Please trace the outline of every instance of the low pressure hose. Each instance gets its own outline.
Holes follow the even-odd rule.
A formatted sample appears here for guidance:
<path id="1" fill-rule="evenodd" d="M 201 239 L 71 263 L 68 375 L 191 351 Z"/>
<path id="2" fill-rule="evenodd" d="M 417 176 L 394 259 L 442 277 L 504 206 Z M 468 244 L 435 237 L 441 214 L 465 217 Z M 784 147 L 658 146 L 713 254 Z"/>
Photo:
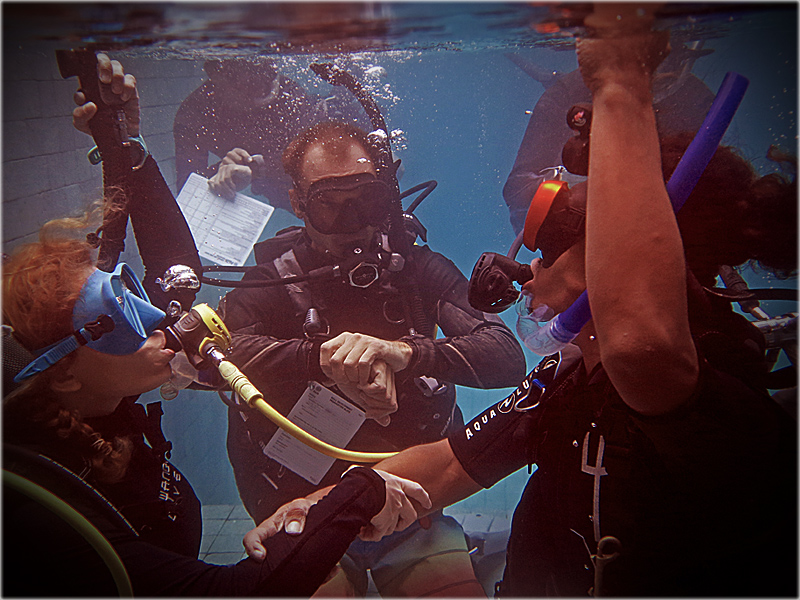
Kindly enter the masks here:
<path id="1" fill-rule="evenodd" d="M 715 152 L 737 109 L 750 82 L 746 78 L 736 73 L 728 72 L 725 77 L 706 117 L 701 127 L 679 162 L 666 187 L 675 212 L 680 210 L 688 198 Z M 592 317 L 587 294 L 585 290 L 569 308 L 540 327 L 524 341 L 527 347 L 537 354 L 545 356 L 559 351 L 577 337 L 583 327 Z"/>
<path id="2" fill-rule="evenodd" d="M 124 564 L 114 548 L 102 533 L 83 515 L 63 500 L 45 488 L 15 473 L 3 469 L 3 484 L 24 495 L 48 509 L 75 529 L 98 554 L 108 569 L 117 588 L 120 597 L 133 597 L 133 591 L 131 582 Z"/>
<path id="3" fill-rule="evenodd" d="M 393 456 L 396 452 L 382 453 L 367 453 L 344 450 L 326 443 L 313 436 L 287 419 L 264 400 L 263 396 L 259 391 L 235 365 L 226 359 L 218 347 L 210 346 L 204 353 L 218 369 L 220 374 L 228 383 L 233 391 L 251 407 L 259 411 L 279 427 L 303 443 L 315 450 L 332 458 L 362 463 L 374 463 Z"/>
<path id="4" fill-rule="evenodd" d="M 227 359 L 223 351 L 231 345 L 230 333 L 219 315 L 204 302 L 195 306 L 175 323 L 166 327 L 167 347 L 177 351 L 183 350 L 192 365 L 200 370 L 207 361 L 213 365 L 235 393 L 239 395 L 250 407 L 260 412 L 279 427 L 306 445 L 329 457 L 360 463 L 375 463 L 394 455 L 396 452 L 382 453 L 369 453 L 350 451 L 338 448 L 318 439 L 293 423 L 268 404 L 261 393 L 235 365 Z"/>

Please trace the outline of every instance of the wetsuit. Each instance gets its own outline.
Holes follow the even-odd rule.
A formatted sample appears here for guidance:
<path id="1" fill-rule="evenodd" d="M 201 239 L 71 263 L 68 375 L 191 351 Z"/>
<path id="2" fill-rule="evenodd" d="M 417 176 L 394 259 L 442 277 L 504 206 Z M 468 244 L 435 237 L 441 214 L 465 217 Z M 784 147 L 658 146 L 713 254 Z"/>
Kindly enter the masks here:
<path id="1" fill-rule="evenodd" d="M 196 290 L 173 290 L 167 295 L 155 280 L 162 277 L 167 269 L 175 265 L 183 265 L 191 267 L 197 275 L 201 273 L 201 262 L 190 229 L 181 211 L 152 156 L 148 156 L 142 167 L 129 173 L 125 179 L 126 185 L 132 196 L 127 204 L 138 251 L 145 269 L 143 284 L 151 302 L 165 311 L 171 299 L 179 300 L 185 311 L 194 304 Z"/>
<path id="2" fill-rule="evenodd" d="M 421 392 L 413 378 L 422 375 L 455 384 L 483 388 L 506 387 L 519 380 L 524 370 L 524 356 L 512 333 L 499 318 L 476 311 L 466 302 L 467 281 L 452 262 L 425 246 L 412 247 L 425 313 L 437 322 L 446 338 L 434 339 L 408 335 L 400 293 L 391 283 L 390 273 L 364 290 L 340 280 L 309 281 L 302 293 L 330 327 L 329 338 L 345 331 L 362 333 L 389 340 L 403 339 L 413 347 L 410 365 L 396 376 L 399 409 L 387 428 L 366 420 L 347 448 L 368 451 L 394 451 L 416 444 L 442 439 L 450 425 L 454 398 L 446 393 L 428 398 Z M 227 294 L 217 310 L 234 337 L 230 357 L 274 407 L 286 415 L 305 390 L 309 381 L 327 382 L 319 364 L 320 341 L 311 341 L 304 336 L 303 325 L 307 309 L 292 298 L 298 294 L 292 285 L 257 288 L 239 288 Z M 278 428 L 256 411 L 240 406 L 230 409 L 228 443 L 229 453 L 244 504 L 258 523 L 287 501 L 312 492 L 316 487 L 264 455 L 262 448 Z M 283 236 L 284 244 L 277 254 L 291 247 L 299 268 L 306 273 L 330 262 L 311 248 L 303 229 L 295 228 Z M 246 280 L 278 278 L 276 265 L 268 259 L 247 275 Z M 344 461 L 336 461 L 320 485 L 333 483 L 349 465 Z"/>
<path id="3" fill-rule="evenodd" d="M 385 270 L 380 280 L 363 290 L 341 281 L 309 281 L 303 292 L 292 286 L 282 286 L 233 290 L 224 299 L 217 310 L 233 334 L 231 357 L 274 407 L 286 415 L 306 389 L 308 381 L 327 382 L 319 366 L 319 342 L 305 339 L 302 326 L 306 312 L 302 297 L 317 310 L 330 327 L 330 337 L 345 331 L 358 332 L 389 340 L 403 339 L 414 349 L 409 367 L 396 374 L 399 407 L 387 428 L 367 419 L 346 448 L 365 451 L 395 451 L 416 444 L 442 439 L 453 425 L 461 425 L 451 384 L 429 397 L 422 393 L 415 378 L 425 376 L 447 383 L 483 388 L 506 387 L 515 384 L 524 372 L 524 354 L 510 330 L 497 317 L 478 312 L 467 304 L 467 281 L 452 262 L 425 246 L 412 247 L 423 309 L 429 320 L 437 323 L 445 337 L 434 339 L 417 335 L 409 337 L 400 295 L 389 272 Z M 233 406 L 229 413 L 228 448 L 241 498 L 253 518 L 259 522 L 288 500 L 311 493 L 317 487 L 266 455 L 262 450 L 276 431 L 276 426 L 258 413 L 242 406 Z M 271 241 L 277 249 L 255 248 L 259 267 L 246 278 L 277 278 L 276 258 L 291 250 L 302 273 L 329 264 L 326 258 L 312 249 L 303 229 L 295 229 Z M 421 535 L 440 538 L 422 546 L 436 549 L 444 561 L 448 552 L 459 552 L 469 565 L 463 533 L 457 523 L 443 522 Z M 403 547 L 398 533 L 370 546 L 370 558 L 356 557 L 358 564 L 371 563 L 374 575 L 379 548 L 399 554 L 398 544 L 423 561 L 425 553 L 417 555 L 413 541 Z M 325 486 L 335 481 L 348 464 L 338 459 L 318 485 Z M 437 587 L 442 579 L 428 581 L 425 592 Z M 413 564 L 412 556 L 406 556 L 406 565 Z"/>
<path id="4" fill-rule="evenodd" d="M 796 425 L 765 392 L 749 386 L 716 361 L 722 354 L 718 333 L 695 338 L 700 358 L 700 375 L 695 393 L 683 407 L 663 416 L 643 417 L 626 406 L 600 366 L 587 374 L 579 348 L 572 346 L 542 361 L 511 396 L 471 420 L 449 439 L 452 450 L 469 476 L 486 488 L 528 463 L 539 466 L 529 481 L 514 515 L 508 549 L 506 570 L 499 590 L 503 596 L 584 596 L 597 584 L 601 596 L 795 596 L 797 592 L 796 506 Z M 604 546 L 604 554 L 620 554 L 603 566 L 599 580 L 590 555 L 596 555 L 600 538 L 613 535 L 621 545 Z"/>
<path id="5" fill-rule="evenodd" d="M 281 156 L 291 140 L 306 128 L 322 120 L 336 119 L 350 121 L 365 117 L 353 106 L 335 106 L 330 102 L 321 101 L 319 97 L 306 95 L 304 89 L 288 78 L 280 76 L 274 100 L 262 107 L 237 105 L 224 98 L 218 98 L 214 88 L 219 84 L 211 80 L 205 82 L 185 99 L 177 111 L 173 128 L 176 157 L 177 184 L 180 190 L 191 172 L 195 172 L 209 178 L 217 173 L 219 161 L 209 166 L 209 154 L 222 158 L 237 146 L 251 153 L 264 155 L 265 176 L 253 179 L 251 189 L 253 194 L 265 196 L 273 206 L 290 211 L 288 192 L 292 185 L 291 179 L 284 173 L 281 163 Z"/>
<path id="6" fill-rule="evenodd" d="M 531 200 L 541 182 L 553 176 L 553 171 L 541 171 L 562 164 L 561 152 L 564 145 L 575 134 L 566 123 L 567 112 L 574 104 L 591 103 L 591 94 L 584 84 L 580 71 L 575 70 L 560 77 L 549 84 L 533 110 L 513 167 L 503 188 L 503 196 L 509 208 L 509 217 L 515 233 L 519 233 L 523 227 Z M 693 75 L 689 75 L 671 94 L 653 104 L 660 137 L 686 131 L 696 131 L 702 123 L 714 98 L 713 94 L 705 84 Z"/>
<path id="7" fill-rule="evenodd" d="M 57 495 L 84 515 L 110 541 L 126 568 L 135 596 L 310 596 L 323 581 L 357 533 L 383 506 L 385 495 L 383 480 L 369 469 L 354 469 L 329 495 L 312 508 L 304 533 L 298 537 L 281 533 L 266 542 L 267 558 L 263 564 L 247 559 L 231 566 L 215 566 L 197 560 L 202 530 L 200 504 L 189 483 L 164 455 L 169 450 L 158 425 L 158 413 L 148 407 L 151 418 L 145 417 L 145 408 L 126 398 L 113 415 L 86 421 L 106 436 L 128 435 L 135 447 L 125 479 L 116 484 L 97 483 L 80 457 L 54 444 L 36 446 L 21 432 L 27 450 L 5 445 L 4 468 L 29 479 Z M 3 508 L 4 537 L 3 596 L 112 596 L 119 592 L 98 555 L 70 525 L 30 498 L 5 486 Z M 33 559 L 46 562 L 46 574 L 33 577 L 30 568 Z M 57 465 L 36 453 L 55 459 Z"/>
<path id="8" fill-rule="evenodd" d="M 323 581 L 360 530 L 383 507 L 385 496 L 383 480 L 369 469 L 355 469 L 308 514 L 313 521 L 299 538 L 281 533 L 267 541 L 267 558 L 263 564 L 246 559 L 233 566 L 216 566 L 197 561 L 202 531 L 200 504 L 188 480 L 167 460 L 172 443 L 165 441 L 160 425 L 160 402 L 144 407 L 127 397 L 112 415 L 84 420 L 106 439 L 125 435 L 133 442 L 133 454 L 124 479 L 116 484 L 96 483 L 83 459 L 67 445 L 32 442 L 39 438 L 41 425 L 22 422 L 4 434 L 5 447 L 3 468 L 37 483 L 78 510 L 108 539 L 121 559 L 130 578 L 135 596 L 176 596 L 311 595 Z M 112 596 L 120 593 L 100 557 L 79 534 L 65 521 L 25 495 L 4 486 L 3 511 L 3 596 Z M 145 271 L 144 284 L 153 303 L 165 308 L 170 298 L 179 299 L 185 308 L 191 307 L 195 294 L 191 289 L 165 295 L 155 281 L 170 265 L 187 264 L 199 272 L 200 261 L 188 227 L 153 158 L 149 156 L 142 167 L 125 175 L 125 185 L 132 195 L 127 205 Z M 31 573 L 31 563 L 37 559 L 47 563 L 45 574 Z"/>

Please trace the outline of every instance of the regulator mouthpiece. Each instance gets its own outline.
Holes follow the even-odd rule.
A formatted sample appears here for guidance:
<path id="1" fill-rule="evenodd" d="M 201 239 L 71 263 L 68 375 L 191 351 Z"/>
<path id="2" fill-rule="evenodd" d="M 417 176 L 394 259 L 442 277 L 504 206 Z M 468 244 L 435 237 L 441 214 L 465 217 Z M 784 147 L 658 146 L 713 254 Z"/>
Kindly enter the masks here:
<path id="1" fill-rule="evenodd" d="M 510 307 L 519 298 L 519 292 L 512 283 L 516 282 L 522 285 L 533 278 L 530 265 L 519 263 L 512 259 L 497 253 L 486 252 L 481 255 L 474 268 L 470 280 L 468 292 L 468 300 L 473 307 L 484 312 L 493 313 L 499 313 Z"/>
<path id="2" fill-rule="evenodd" d="M 538 355 L 545 356 L 552 354 L 560 350 L 576 336 L 564 331 L 560 324 L 560 320 L 556 317 L 552 308 L 545 304 L 537 304 L 531 294 L 524 291 L 516 305 L 517 318 L 516 329 L 517 335 L 527 348 Z"/>
<path id="3" fill-rule="evenodd" d="M 231 343 L 231 337 L 225 325 L 217 313 L 206 304 L 198 304 L 186 313 L 176 322 L 165 329 L 166 339 L 166 346 L 176 352 L 184 351 L 192 365 L 197 369 L 203 368 L 207 353 L 214 348 L 221 350 L 227 349 Z"/>

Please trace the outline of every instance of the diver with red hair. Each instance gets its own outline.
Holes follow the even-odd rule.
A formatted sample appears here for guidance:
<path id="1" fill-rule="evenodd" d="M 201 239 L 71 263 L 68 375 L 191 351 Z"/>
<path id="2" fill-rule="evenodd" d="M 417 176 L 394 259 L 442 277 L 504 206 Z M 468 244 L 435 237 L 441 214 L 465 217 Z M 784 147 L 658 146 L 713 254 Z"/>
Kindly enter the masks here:
<path id="1" fill-rule="evenodd" d="M 154 306 L 138 277 L 124 262 L 105 270 L 97 269 L 97 249 L 83 233 L 94 220 L 91 212 L 83 219 L 60 219 L 46 223 L 38 241 L 21 247 L 3 264 L 3 325 L 12 328 L 15 342 L 31 353 L 30 361 L 13 375 L 17 387 L 3 397 L 4 480 L 3 509 L 3 594 L 13 596 L 196 596 L 311 595 L 326 578 L 357 534 L 378 535 L 386 529 L 405 528 L 416 520 L 416 513 L 405 494 L 429 506 L 426 493 L 415 483 L 364 467 L 352 468 L 310 514 L 316 524 L 300 537 L 281 532 L 264 542 L 261 553 L 225 567 L 198 561 L 202 529 L 200 503 L 188 481 L 169 460 L 171 446 L 160 429 L 160 403 L 140 405 L 136 398 L 168 381 L 176 350 L 167 344 L 164 307 Z M 99 79 L 125 108 L 129 135 L 138 136 L 138 101 L 134 79 L 102 53 L 97 58 Z M 143 186 L 132 185 L 127 203 L 133 219 L 141 194 L 162 190 L 162 207 L 175 204 L 151 156 L 144 155 L 131 178 L 144 177 Z M 83 131 L 99 109 L 80 94 L 74 116 L 76 126 Z M 30 577 L 31 559 L 42 554 L 43 548 L 55 558 L 47 561 L 46 576 Z M 174 255 L 191 257 L 193 248 L 177 245 Z M 149 251 L 158 252 L 152 246 L 142 255 L 146 266 L 153 267 Z M 183 220 L 171 224 L 180 231 Z M 112 202 L 105 210 L 119 210 Z M 107 150 L 98 139 L 101 154 Z"/>

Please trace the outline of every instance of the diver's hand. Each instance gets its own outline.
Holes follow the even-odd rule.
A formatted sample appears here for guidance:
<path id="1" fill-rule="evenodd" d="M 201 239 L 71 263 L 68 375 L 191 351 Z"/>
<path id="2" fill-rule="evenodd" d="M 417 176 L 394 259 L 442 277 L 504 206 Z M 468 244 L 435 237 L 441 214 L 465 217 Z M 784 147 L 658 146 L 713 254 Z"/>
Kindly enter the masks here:
<path id="1" fill-rule="evenodd" d="M 221 162 L 217 173 L 209 181 L 210 189 L 226 199 L 233 200 L 236 192 L 246 188 L 251 184 L 254 177 L 258 177 L 258 173 L 264 164 L 263 156 L 258 154 L 252 155 L 242 148 L 235 148 L 228 152 Z"/>
<path id="2" fill-rule="evenodd" d="M 127 132 L 129 136 L 135 136 L 139 134 L 140 121 L 139 98 L 135 76 L 125 73 L 120 61 L 110 59 L 107 55 L 100 53 L 97 57 L 97 68 L 101 97 L 105 103 L 111 106 L 122 106 L 126 118 Z M 79 90 L 74 93 L 73 99 L 78 106 L 73 111 L 73 124 L 75 128 L 84 133 L 91 135 L 89 122 L 97 111 L 97 106 L 92 102 L 87 102 L 83 92 Z"/>
<path id="3" fill-rule="evenodd" d="M 365 541 L 375 542 L 396 531 L 403 531 L 417 520 L 418 514 L 411 500 L 417 501 L 424 509 L 430 509 L 432 505 L 429 495 L 422 486 L 415 482 L 375 469 L 378 474 L 385 480 L 386 500 L 383 509 L 371 519 L 370 523 L 360 529 L 359 538 Z"/>
<path id="4" fill-rule="evenodd" d="M 336 381 L 347 381 L 365 389 L 371 381 L 373 363 L 378 360 L 385 362 L 395 373 L 407 368 L 412 356 L 412 349 L 407 343 L 400 341 L 389 341 L 358 333 L 343 332 L 334 338 L 323 343 L 320 349 L 320 366 L 326 375 Z"/>
<path id="5" fill-rule="evenodd" d="M 376 360 L 372 365 L 370 382 L 364 386 L 347 381 L 334 381 L 339 389 L 350 399 L 365 410 L 365 418 L 374 420 L 384 427 L 389 425 L 391 420 L 390 415 L 398 410 L 394 372 L 383 360 Z"/>
<path id="6" fill-rule="evenodd" d="M 271 516 L 262 522 L 255 528 L 246 533 L 243 539 L 243 544 L 249 557 L 260 562 L 266 557 L 266 550 L 264 542 L 282 530 L 291 535 L 299 535 L 303 531 L 307 515 L 311 507 L 317 503 L 334 486 L 329 486 L 311 493 L 306 497 L 293 500 L 283 505 Z"/>
<path id="7" fill-rule="evenodd" d="M 596 3 L 592 14 L 585 19 L 588 36 L 577 41 L 577 53 L 580 70 L 586 85 L 594 94 L 608 85 L 620 85 L 634 92 L 649 96 L 654 72 L 658 66 L 669 53 L 669 35 L 667 31 L 652 31 L 654 15 L 660 4 L 622 3 Z"/>

